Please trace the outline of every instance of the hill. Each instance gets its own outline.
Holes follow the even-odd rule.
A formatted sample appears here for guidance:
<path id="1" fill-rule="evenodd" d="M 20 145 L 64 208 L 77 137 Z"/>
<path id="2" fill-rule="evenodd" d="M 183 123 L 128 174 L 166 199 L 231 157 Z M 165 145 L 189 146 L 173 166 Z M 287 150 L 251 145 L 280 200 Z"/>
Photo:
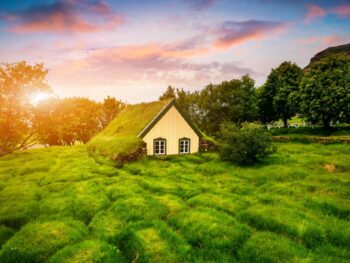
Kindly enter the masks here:
<path id="1" fill-rule="evenodd" d="M 310 64 L 319 60 L 324 57 L 328 54 L 333 53 L 337 54 L 340 53 L 344 53 L 350 56 L 350 42 L 349 44 L 339 45 L 340 46 L 329 47 L 326 49 L 319 52 L 313 57 L 311 59 L 309 64 Z"/>

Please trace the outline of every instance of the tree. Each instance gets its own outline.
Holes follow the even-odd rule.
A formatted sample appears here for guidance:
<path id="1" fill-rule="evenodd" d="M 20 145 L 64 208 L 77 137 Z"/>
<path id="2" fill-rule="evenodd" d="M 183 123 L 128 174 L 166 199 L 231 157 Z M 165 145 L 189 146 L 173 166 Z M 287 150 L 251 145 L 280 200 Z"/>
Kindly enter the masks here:
<path id="1" fill-rule="evenodd" d="M 259 92 L 259 102 L 260 110 L 259 110 L 261 121 L 267 123 L 282 118 L 285 127 L 288 127 L 288 120 L 296 114 L 299 107 L 297 104 L 298 100 L 296 95 L 299 93 L 299 87 L 302 71 L 300 67 L 294 63 L 290 62 L 283 62 L 280 66 L 272 70 L 268 77 L 266 82 Z"/>
<path id="2" fill-rule="evenodd" d="M 245 122 L 241 126 L 231 123 L 224 123 L 220 126 L 219 147 L 219 152 L 222 159 L 225 160 L 235 162 L 241 164 L 251 164 L 267 156 L 275 151 L 275 149 L 272 144 L 272 138 L 270 133 L 260 125 L 254 123 L 250 123 Z"/>
<path id="3" fill-rule="evenodd" d="M 159 98 L 159 100 L 165 100 L 172 99 L 176 97 L 175 94 L 175 89 L 169 85 L 167 88 L 167 89 Z"/>
<path id="4" fill-rule="evenodd" d="M 36 111 L 36 118 L 37 128 L 39 135 L 39 139 L 44 143 L 51 145 L 73 145 L 77 142 L 87 143 L 96 133 L 102 129 L 101 116 L 101 105 L 86 98 L 67 98 L 65 99 L 54 99 L 48 100 L 38 105 Z"/>
<path id="5" fill-rule="evenodd" d="M 108 96 L 108 97 L 104 99 L 104 101 L 102 105 L 102 114 L 101 119 L 103 129 L 104 128 L 124 109 L 125 105 L 124 103 L 118 100 L 114 97 L 112 97 Z"/>
<path id="6" fill-rule="evenodd" d="M 30 102 L 30 97 L 39 92 L 50 92 L 51 90 L 46 81 L 46 76 L 48 72 L 44 67 L 43 64 L 36 64 L 32 66 L 23 61 L 18 63 L 0 65 L 0 156 L 7 154 L 27 146 L 34 142 L 35 128 L 33 117 L 34 106 Z"/>
<path id="7" fill-rule="evenodd" d="M 229 122 L 240 123 L 254 120 L 257 116 L 257 109 L 258 111 L 256 92 L 254 85 L 255 84 L 254 80 L 249 77 L 249 75 L 245 75 L 238 79 L 234 79 L 229 81 L 225 81 L 217 85 L 210 84 L 203 89 L 199 94 L 198 103 L 198 113 L 200 117 L 200 126 L 208 133 L 214 135 L 219 131 L 219 127 L 221 123 L 226 121 Z"/>
<path id="8" fill-rule="evenodd" d="M 340 54 L 330 54 L 313 63 L 304 71 L 300 86 L 300 92 L 301 108 L 304 116 L 314 123 L 322 122 L 324 127 L 326 128 L 330 126 L 331 122 L 350 120 L 350 59 L 348 56 Z"/>
<path id="9" fill-rule="evenodd" d="M 258 104 L 258 116 L 260 121 L 265 124 L 278 120 L 277 114 L 274 108 L 273 103 L 273 99 L 276 93 L 275 85 L 263 85 L 257 90 Z"/>

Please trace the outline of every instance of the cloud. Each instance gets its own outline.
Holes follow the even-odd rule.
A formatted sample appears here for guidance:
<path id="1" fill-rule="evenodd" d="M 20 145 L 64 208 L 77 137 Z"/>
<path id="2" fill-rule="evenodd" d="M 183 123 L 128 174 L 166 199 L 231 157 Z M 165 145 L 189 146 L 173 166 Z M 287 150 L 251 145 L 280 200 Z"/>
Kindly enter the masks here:
<path id="1" fill-rule="evenodd" d="M 337 15 L 338 17 L 343 18 L 350 18 L 350 4 L 343 4 L 345 5 L 338 6 L 331 9 L 330 12 Z"/>
<path id="2" fill-rule="evenodd" d="M 121 24 L 123 20 L 121 16 L 114 13 L 114 11 L 105 3 L 99 0 L 95 1 L 58 0 L 50 4 L 36 5 L 29 8 L 13 12 L 6 12 L 2 15 L 10 25 L 10 31 L 18 33 L 49 32 L 82 32 L 84 33 L 101 31 L 111 29 Z"/>
<path id="3" fill-rule="evenodd" d="M 304 19 L 305 20 L 303 21 L 308 23 L 313 21 L 317 19 L 318 18 L 326 16 L 328 14 L 335 14 L 337 17 L 342 18 L 350 18 L 350 4 L 339 5 L 329 9 L 325 9 L 317 5 L 313 4 L 309 4 L 308 6 L 308 10 Z"/>
<path id="4" fill-rule="evenodd" d="M 308 6 L 308 10 L 306 15 L 304 19 L 304 21 L 308 23 L 309 22 L 313 21 L 320 17 L 324 17 L 327 13 L 327 11 L 319 6 L 314 4 L 309 4 Z"/>
<path id="5" fill-rule="evenodd" d="M 115 46 L 99 49 L 87 50 L 85 56 L 82 58 L 64 61 L 60 64 L 56 65 L 50 69 L 50 82 L 59 87 L 84 87 L 84 89 L 96 89 L 96 87 L 106 87 L 106 89 L 114 90 L 114 94 L 123 99 L 129 97 L 136 101 L 143 101 L 142 97 L 147 96 L 149 99 L 152 93 L 156 98 L 166 86 L 170 84 L 180 88 L 187 88 L 196 89 L 201 88 L 211 82 L 214 83 L 227 79 L 231 79 L 246 74 L 256 74 L 252 69 L 242 66 L 240 62 L 234 61 L 220 63 L 215 61 L 213 62 L 194 62 L 188 54 L 177 53 L 176 49 L 180 45 L 148 44 L 150 45 Z M 77 89 L 81 92 L 81 88 Z"/>
<path id="6" fill-rule="evenodd" d="M 348 42 L 350 39 L 350 37 L 342 35 L 336 34 L 335 35 L 317 36 L 310 37 L 304 38 L 299 39 L 297 42 L 302 45 L 315 45 L 319 47 L 323 47 L 325 48 L 331 46 L 339 45 Z"/>
<path id="7" fill-rule="evenodd" d="M 192 0 L 188 1 L 185 2 L 189 2 L 191 5 L 191 7 L 193 10 L 200 11 L 207 9 L 213 5 L 217 0 Z"/>
<path id="8" fill-rule="evenodd" d="M 288 24 L 281 22 L 265 21 L 251 20 L 241 22 L 231 21 L 227 21 L 214 28 L 213 32 L 217 35 L 217 39 L 214 44 L 217 48 L 228 48 L 234 45 L 237 45 L 250 40 L 258 40 L 264 38 L 268 35 L 272 33 L 277 33 L 283 31 L 287 28 Z"/>

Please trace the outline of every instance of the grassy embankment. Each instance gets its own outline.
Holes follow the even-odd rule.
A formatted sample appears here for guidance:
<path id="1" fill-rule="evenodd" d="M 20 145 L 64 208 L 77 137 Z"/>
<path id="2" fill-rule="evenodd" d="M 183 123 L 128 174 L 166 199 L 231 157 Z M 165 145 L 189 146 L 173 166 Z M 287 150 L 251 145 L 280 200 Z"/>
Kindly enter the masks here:
<path id="1" fill-rule="evenodd" d="M 121 169 L 117 169 L 103 158 L 90 157 L 84 146 L 68 147 L 57 147 L 19 152 L 0 158 L 0 262 L 220 262 L 335 262 L 347 262 L 350 258 L 350 145 L 336 144 L 326 145 L 316 144 L 279 143 L 277 152 L 264 161 L 252 167 L 241 167 L 219 160 L 217 154 L 209 154 L 174 157 L 164 160 L 146 159 L 126 165 Z"/>
<path id="2" fill-rule="evenodd" d="M 350 144 L 350 126 L 340 126 L 336 127 L 332 127 L 328 129 L 325 129 L 321 127 L 309 128 L 311 127 L 287 128 L 275 128 L 271 129 L 271 132 L 274 137 L 275 142 L 276 141 L 301 142 L 306 143 L 320 142 L 325 143 L 340 143 L 338 142 Z"/>

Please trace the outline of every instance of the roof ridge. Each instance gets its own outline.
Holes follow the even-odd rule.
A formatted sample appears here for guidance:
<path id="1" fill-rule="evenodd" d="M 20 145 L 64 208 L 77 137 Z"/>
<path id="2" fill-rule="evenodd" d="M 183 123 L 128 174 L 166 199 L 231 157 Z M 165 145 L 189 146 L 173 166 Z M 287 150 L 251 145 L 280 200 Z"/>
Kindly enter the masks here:
<path id="1" fill-rule="evenodd" d="M 149 131 L 166 113 L 173 105 L 176 109 L 188 124 L 194 131 L 199 137 L 202 137 L 202 133 L 200 131 L 196 126 L 187 116 L 181 109 L 179 105 L 177 103 L 175 98 L 173 98 L 163 107 L 161 111 L 158 112 L 158 113 L 145 127 L 138 135 L 137 137 L 143 138 Z"/>
<path id="2" fill-rule="evenodd" d="M 143 137 L 144 133 L 152 126 L 153 122 L 154 122 L 163 114 L 169 109 L 166 108 L 170 107 L 169 108 L 174 104 L 175 100 L 173 97 L 166 105 L 165 103 L 165 105 L 152 119 L 137 136 L 138 137 Z"/>

